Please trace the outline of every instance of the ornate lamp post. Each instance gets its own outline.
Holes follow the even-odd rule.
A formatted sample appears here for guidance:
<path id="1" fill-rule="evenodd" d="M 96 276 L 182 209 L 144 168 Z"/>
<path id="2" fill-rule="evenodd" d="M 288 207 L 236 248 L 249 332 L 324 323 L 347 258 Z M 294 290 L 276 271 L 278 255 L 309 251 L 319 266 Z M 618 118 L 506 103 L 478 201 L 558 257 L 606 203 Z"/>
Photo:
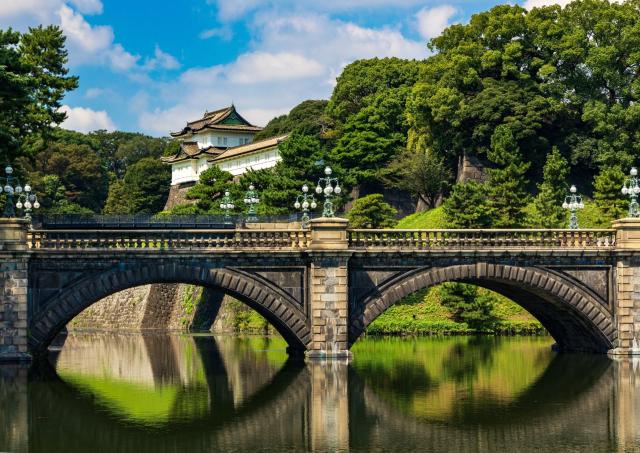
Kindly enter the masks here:
<path id="1" fill-rule="evenodd" d="M 566 196 L 562 206 L 565 209 L 569 209 L 570 213 L 570 218 L 569 229 L 578 229 L 577 211 L 584 208 L 584 204 L 580 195 L 576 195 L 577 190 L 575 185 L 570 186 L 570 195 Z"/>
<path id="2" fill-rule="evenodd" d="M 260 201 L 259 197 L 254 185 L 250 183 L 249 190 L 245 193 L 244 203 L 249 207 L 247 221 L 249 222 L 253 222 L 257 221 L 257 215 L 255 207 Z"/>
<path id="3" fill-rule="evenodd" d="M 324 193 L 325 200 L 323 206 L 323 217 L 334 217 L 334 212 L 332 198 L 334 192 L 336 195 L 341 193 L 341 189 L 337 178 L 331 178 L 332 169 L 327 166 L 324 171 L 326 177 L 319 179 L 318 184 L 315 190 L 318 195 Z M 324 185 L 324 188 L 321 186 Z"/>
<path id="4" fill-rule="evenodd" d="M 38 209 L 40 205 L 35 194 L 31 193 L 33 189 L 28 184 L 22 187 L 17 179 L 13 175 L 13 169 L 9 164 L 5 169 L 6 177 L 0 178 L 0 193 L 6 193 L 7 198 L 3 214 L 4 217 L 15 217 L 15 208 L 21 209 L 25 209 L 25 217 L 30 220 L 32 209 Z M 14 195 L 18 197 L 18 200 L 14 207 Z"/>
<path id="5" fill-rule="evenodd" d="M 632 167 L 630 171 L 630 177 L 625 181 L 621 191 L 623 195 L 628 195 L 630 198 L 629 213 L 629 217 L 635 218 L 640 217 L 640 211 L 637 199 L 640 192 L 640 182 L 637 176 L 638 175 L 638 171 L 636 167 Z"/>
<path id="6" fill-rule="evenodd" d="M 305 183 L 302 187 L 302 194 L 297 196 L 296 202 L 294 204 L 295 209 L 302 209 L 302 227 L 306 229 L 309 225 L 310 220 L 309 213 L 309 209 L 315 209 L 317 206 L 315 199 L 313 195 L 308 194 L 309 188 Z"/>
<path id="7" fill-rule="evenodd" d="M 16 204 L 16 208 L 20 209 L 24 209 L 25 217 L 27 220 L 31 221 L 31 213 L 32 209 L 38 209 L 40 206 L 36 193 L 32 193 L 31 185 L 25 185 L 22 193 L 18 196 L 18 200 Z"/>
<path id="8" fill-rule="evenodd" d="M 224 223 L 230 223 L 231 221 L 230 211 L 234 209 L 235 206 L 231 199 L 229 191 L 225 191 L 224 195 L 221 200 L 220 207 L 222 209 L 225 211 L 224 218 Z"/>

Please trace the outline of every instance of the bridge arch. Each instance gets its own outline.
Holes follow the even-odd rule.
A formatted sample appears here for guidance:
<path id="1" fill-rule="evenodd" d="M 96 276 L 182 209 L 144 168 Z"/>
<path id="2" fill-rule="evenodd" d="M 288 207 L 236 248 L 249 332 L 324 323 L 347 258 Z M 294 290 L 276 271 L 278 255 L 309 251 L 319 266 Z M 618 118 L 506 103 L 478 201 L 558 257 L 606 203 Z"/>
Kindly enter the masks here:
<path id="1" fill-rule="evenodd" d="M 48 301 L 44 309 L 34 314 L 29 325 L 29 348 L 36 355 L 44 353 L 51 342 L 68 322 L 89 306 L 110 295 L 129 288 L 150 284 L 167 283 L 192 284 L 218 290 L 230 295 L 243 302 L 266 318 L 283 337 L 292 351 L 304 351 L 311 340 L 311 328 L 302 307 L 285 291 L 273 284 L 264 280 L 259 280 L 257 276 L 235 269 L 212 267 L 204 263 L 181 264 L 181 263 L 153 264 L 130 266 L 116 265 L 101 273 L 88 275 L 62 289 L 59 294 Z"/>
<path id="2" fill-rule="evenodd" d="M 487 288 L 510 298 L 524 308 L 541 322 L 555 340 L 559 349 L 566 351 L 604 352 L 615 347 L 617 334 L 610 309 L 587 289 L 557 273 L 541 268 L 481 263 L 463 264 L 440 267 L 423 268 L 404 274 L 385 283 L 368 295 L 351 310 L 349 322 L 349 345 L 353 344 L 373 321 L 390 307 L 403 298 L 419 290 L 448 282 L 468 283 Z"/>

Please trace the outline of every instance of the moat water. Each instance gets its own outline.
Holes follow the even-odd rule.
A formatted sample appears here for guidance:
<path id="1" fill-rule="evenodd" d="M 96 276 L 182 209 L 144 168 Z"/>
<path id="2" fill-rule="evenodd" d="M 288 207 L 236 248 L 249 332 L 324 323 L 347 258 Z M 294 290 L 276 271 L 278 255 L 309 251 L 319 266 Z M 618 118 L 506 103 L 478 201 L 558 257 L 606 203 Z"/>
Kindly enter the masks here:
<path id="1" fill-rule="evenodd" d="M 594 355 L 559 355 L 551 351 L 552 338 L 455 337 L 443 338 L 364 338 L 356 343 L 352 361 L 301 364 L 288 361 L 283 341 L 275 338 L 216 336 L 71 334 L 61 351 L 36 367 L 0 366 L 0 451 L 89 453 L 312 451 L 543 452 L 640 452 L 640 361 L 616 361 Z"/>

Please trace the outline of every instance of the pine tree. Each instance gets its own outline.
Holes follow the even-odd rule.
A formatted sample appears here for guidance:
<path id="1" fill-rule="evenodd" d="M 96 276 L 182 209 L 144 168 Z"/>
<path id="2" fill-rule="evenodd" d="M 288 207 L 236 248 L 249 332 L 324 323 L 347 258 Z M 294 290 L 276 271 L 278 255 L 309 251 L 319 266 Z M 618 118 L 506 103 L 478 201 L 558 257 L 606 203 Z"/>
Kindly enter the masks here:
<path id="1" fill-rule="evenodd" d="M 559 228 L 565 226 L 567 215 L 566 210 L 562 208 L 562 203 L 567 193 L 567 179 L 569 172 L 568 162 L 558 149 L 554 147 L 551 153 L 548 154 L 543 171 L 543 182 L 538 186 L 539 192 L 534 201 L 534 210 L 532 222 L 535 227 L 548 228 Z"/>
<path id="2" fill-rule="evenodd" d="M 472 181 L 465 184 L 455 185 L 451 194 L 444 203 L 443 208 L 448 228 L 485 228 L 490 227 L 492 222 L 487 201 L 487 186 Z"/>
<path id="3" fill-rule="evenodd" d="M 495 129 L 491 142 L 491 148 L 488 152 L 488 159 L 499 167 L 488 170 L 490 177 L 488 188 L 488 197 L 491 218 L 493 219 L 492 226 L 499 228 L 508 228 L 524 225 L 525 217 L 524 209 L 528 202 L 529 196 L 527 189 L 528 182 L 525 175 L 531 163 L 523 161 L 519 148 L 511 130 L 508 125 L 501 125 Z"/>
<path id="4" fill-rule="evenodd" d="M 397 222 L 396 217 L 398 211 L 384 201 L 382 194 L 371 194 L 358 199 L 354 202 L 353 207 L 347 214 L 348 221 L 351 228 L 393 228 Z"/>
<path id="5" fill-rule="evenodd" d="M 594 197 L 596 204 L 608 221 L 611 221 L 620 218 L 625 217 L 628 204 L 621 192 L 621 188 L 625 179 L 625 175 L 620 167 L 615 166 L 603 168 L 595 178 L 594 183 Z"/>

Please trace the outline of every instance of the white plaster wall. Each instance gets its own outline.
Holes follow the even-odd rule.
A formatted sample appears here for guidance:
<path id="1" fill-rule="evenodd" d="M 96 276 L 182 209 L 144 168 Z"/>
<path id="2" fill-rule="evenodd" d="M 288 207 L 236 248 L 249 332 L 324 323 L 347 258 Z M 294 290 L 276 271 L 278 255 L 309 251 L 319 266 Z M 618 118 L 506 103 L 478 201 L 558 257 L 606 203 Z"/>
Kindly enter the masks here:
<path id="1" fill-rule="evenodd" d="M 175 185 L 188 182 L 197 181 L 199 177 L 197 170 L 196 163 L 193 159 L 172 164 L 172 180 L 171 184 Z"/>
<path id="2" fill-rule="evenodd" d="M 253 134 L 248 134 L 218 131 L 208 131 L 195 134 L 187 139 L 189 141 L 196 141 L 201 149 L 210 146 L 233 147 L 253 142 Z"/>
<path id="3" fill-rule="evenodd" d="M 237 158 L 233 158 L 219 162 L 218 165 L 221 169 L 230 173 L 235 176 L 243 174 L 250 169 L 257 170 L 274 167 L 281 158 L 278 150 L 276 149 L 269 150 L 249 155 L 241 156 Z"/>

